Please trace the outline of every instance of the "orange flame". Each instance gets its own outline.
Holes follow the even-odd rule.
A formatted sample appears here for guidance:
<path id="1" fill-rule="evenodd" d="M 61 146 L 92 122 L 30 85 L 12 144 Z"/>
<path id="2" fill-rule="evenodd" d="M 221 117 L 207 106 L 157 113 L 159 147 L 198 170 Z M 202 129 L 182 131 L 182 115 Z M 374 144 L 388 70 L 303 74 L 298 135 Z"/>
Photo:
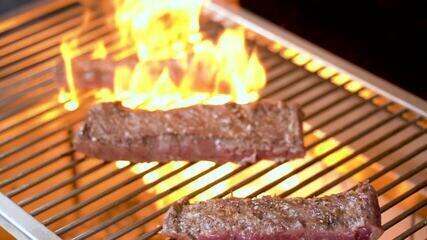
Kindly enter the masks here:
<path id="1" fill-rule="evenodd" d="M 114 61 L 122 60 L 135 54 L 139 61 L 133 66 L 121 65 L 114 68 L 114 77 L 113 88 L 94 89 L 94 96 L 100 101 L 121 101 L 124 106 L 131 108 L 139 108 L 152 111 L 179 108 L 199 104 L 221 104 L 229 102 L 244 103 L 256 101 L 259 97 L 258 91 L 266 85 L 266 73 L 255 51 L 249 53 L 245 44 L 245 31 L 241 28 L 228 28 L 216 39 L 210 39 L 200 31 L 199 20 L 204 0 L 158 0 L 154 2 L 150 0 L 114 0 L 115 9 L 114 22 L 121 40 L 112 48 L 107 48 L 103 41 L 96 42 L 90 59 Z M 59 98 L 62 103 L 67 101 L 66 109 L 73 110 L 79 106 L 75 81 L 73 74 L 72 59 L 78 55 L 77 41 L 62 42 L 60 49 L 65 65 L 68 89 L 61 89 Z M 167 197 L 156 202 L 158 207 L 162 207 L 236 169 L 238 165 L 230 163 L 223 166 L 182 188 Z M 174 178 L 153 186 L 152 191 L 159 193 L 213 166 L 215 163 L 202 161 L 178 174 Z M 146 183 L 152 182 L 170 172 L 183 166 L 186 162 L 171 162 L 143 176 L 142 180 Z M 212 196 L 227 189 L 236 183 L 227 180 L 207 191 L 203 196 Z M 255 170 L 260 170 L 270 166 L 270 162 L 264 161 L 250 168 L 254 171 L 244 171 L 239 177 L 251 176 Z M 131 172 L 140 173 L 156 165 L 158 163 L 143 163 L 132 166 Z M 116 161 L 116 168 L 124 168 L 131 163 L 125 160 Z M 243 195 L 250 191 L 243 189 L 236 192 L 236 195 Z M 271 179 L 261 179 L 265 185 Z"/>
<path id="2" fill-rule="evenodd" d="M 60 50 L 62 54 L 62 58 L 64 63 L 64 67 L 67 81 L 68 91 L 64 89 L 60 89 L 60 92 L 58 96 L 58 102 L 65 103 L 64 106 L 67 110 L 72 111 L 78 108 L 79 104 L 77 96 L 77 90 L 75 86 L 73 74 L 72 69 L 72 59 L 78 55 L 77 44 L 78 46 L 78 42 L 76 39 L 69 42 L 63 41 L 60 46 Z"/>
<path id="3" fill-rule="evenodd" d="M 203 36 L 199 26 L 199 19 L 204 0 L 182 0 L 178 1 L 160 0 L 155 3 L 147 0 L 115 0 L 116 11 L 114 18 L 116 26 L 120 35 L 120 45 L 127 49 L 114 55 L 112 59 L 119 60 L 133 53 L 138 57 L 138 63 L 134 66 L 121 65 L 114 69 L 114 86 L 112 90 L 106 89 L 98 89 L 94 95 L 101 101 L 121 101 L 124 106 L 131 108 L 140 108 L 150 110 L 164 110 L 189 106 L 197 104 L 222 104 L 227 102 L 246 103 L 259 99 L 258 91 L 263 88 L 266 82 L 266 73 L 257 56 L 256 52 L 248 53 L 245 44 L 245 34 L 243 28 L 226 29 L 216 42 Z M 65 42 L 60 46 L 66 69 L 68 89 L 61 91 L 61 101 L 72 99 L 74 104 L 74 109 L 78 107 L 77 92 L 72 72 L 71 59 L 76 56 L 75 46 Z M 107 49 L 102 41 L 96 43 L 95 48 L 92 54 L 92 59 L 106 59 L 108 54 Z"/>

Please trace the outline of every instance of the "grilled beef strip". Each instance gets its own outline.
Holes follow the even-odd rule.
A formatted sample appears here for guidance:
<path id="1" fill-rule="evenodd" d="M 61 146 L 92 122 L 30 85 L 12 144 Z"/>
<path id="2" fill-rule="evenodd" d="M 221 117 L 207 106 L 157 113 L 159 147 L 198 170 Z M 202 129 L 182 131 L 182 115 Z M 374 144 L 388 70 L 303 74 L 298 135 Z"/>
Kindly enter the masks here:
<path id="1" fill-rule="evenodd" d="M 76 149 L 90 156 L 106 160 L 116 160 L 123 159 L 135 162 L 150 161 L 186 160 L 190 161 L 209 160 L 221 163 L 226 162 L 234 162 L 242 164 L 253 163 L 262 159 L 270 159 L 281 162 L 304 156 L 305 152 L 303 141 L 301 121 L 302 115 L 297 107 L 284 104 L 283 102 L 262 100 L 258 102 L 240 105 L 233 103 L 229 103 L 222 105 L 197 105 L 185 108 L 163 111 L 132 110 L 124 107 L 119 103 L 103 103 L 95 105 L 89 112 L 88 116 L 80 130 L 75 134 L 74 145 Z"/>
<path id="2" fill-rule="evenodd" d="M 337 240 L 377 240 L 382 233 L 380 211 L 376 192 L 369 183 L 360 183 L 356 189 L 333 195 L 316 198 L 294 198 L 264 197 L 252 199 L 241 199 L 235 198 L 210 200 L 194 204 L 190 204 L 184 200 L 171 207 L 167 213 L 163 227 L 162 234 L 180 240 L 224 240 L 228 239 L 245 240 L 295 240 L 299 239 L 310 240 L 324 239 Z"/>
<path id="3" fill-rule="evenodd" d="M 138 62 L 138 58 L 134 55 L 120 60 L 114 60 L 112 56 L 108 56 L 103 59 L 92 59 L 90 55 L 82 55 L 72 59 L 72 71 L 75 85 L 77 89 L 84 90 L 90 90 L 100 88 L 106 88 L 113 89 L 114 82 L 115 70 L 120 67 L 126 67 L 131 70 L 133 69 Z M 150 68 L 150 72 L 155 80 L 160 75 L 165 68 L 169 69 L 169 74 L 172 80 L 177 83 L 179 82 L 184 74 L 184 69 L 177 60 L 169 60 L 160 61 L 149 64 Z M 57 83 L 60 88 L 67 88 L 67 83 L 64 61 L 62 59 L 57 62 L 55 70 L 55 78 Z"/>
<path id="4" fill-rule="evenodd" d="M 90 55 L 82 55 L 72 59 L 72 68 L 74 81 L 76 88 L 81 89 L 87 90 L 99 88 L 108 88 L 112 89 L 114 81 L 114 69 L 121 66 L 128 66 L 132 68 L 134 67 L 138 60 L 138 59 L 134 57 L 126 59 L 122 61 L 114 61 L 111 56 L 108 56 L 104 59 L 92 59 Z M 58 86 L 63 88 L 67 88 L 67 84 L 65 68 L 64 63 L 61 58 L 61 60 L 59 60 L 55 69 L 55 78 Z"/>

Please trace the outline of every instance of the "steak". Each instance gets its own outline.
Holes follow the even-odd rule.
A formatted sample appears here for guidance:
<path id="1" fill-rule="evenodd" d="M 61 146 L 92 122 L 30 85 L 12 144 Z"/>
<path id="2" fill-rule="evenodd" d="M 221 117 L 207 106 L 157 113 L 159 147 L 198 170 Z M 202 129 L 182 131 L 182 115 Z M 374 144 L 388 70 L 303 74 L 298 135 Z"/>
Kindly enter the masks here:
<path id="1" fill-rule="evenodd" d="M 262 159 L 270 159 L 281 162 L 304 156 L 305 152 L 303 141 L 301 119 L 302 115 L 297 107 L 285 104 L 279 101 L 263 101 L 241 105 L 233 103 L 229 103 L 222 105 L 197 105 L 185 108 L 163 111 L 132 110 L 124 107 L 119 103 L 103 103 L 95 105 L 89 112 L 88 116 L 83 125 L 76 134 L 74 141 L 74 148 L 90 156 L 106 160 L 116 160 L 123 159 L 135 162 L 148 161 L 157 161 L 186 160 L 190 161 L 209 160 L 221 163 L 226 162 L 234 162 L 242 164 L 253 163 Z"/>
<path id="2" fill-rule="evenodd" d="M 72 65 L 73 75 L 75 82 L 76 88 L 81 89 L 90 90 L 96 88 L 108 88 L 112 89 L 114 81 L 114 69 L 121 66 L 127 66 L 133 68 L 136 64 L 138 60 L 137 58 L 128 58 L 122 61 L 113 61 L 112 57 L 109 56 L 105 59 L 93 59 L 88 55 L 82 55 L 72 59 Z M 67 88 L 67 83 L 65 69 L 63 60 L 61 59 L 57 64 L 55 74 L 55 78 L 57 83 L 60 87 Z"/>
<path id="3" fill-rule="evenodd" d="M 92 59 L 90 55 L 82 55 L 72 59 L 72 67 L 74 82 L 77 89 L 90 90 L 98 88 L 106 88 L 113 89 L 114 82 L 115 70 L 121 67 L 126 67 L 131 70 L 135 67 L 138 62 L 138 58 L 133 55 L 130 57 L 125 58 L 119 61 L 115 61 L 110 55 L 103 59 Z M 174 82 L 178 83 L 184 74 L 184 70 L 177 60 L 165 60 L 163 61 L 153 62 L 144 67 L 149 68 L 153 79 L 157 79 L 166 67 L 169 71 L 169 75 Z M 57 64 L 55 71 L 55 78 L 57 83 L 60 88 L 67 88 L 67 84 L 65 68 L 62 58 Z"/>
<path id="4" fill-rule="evenodd" d="M 303 239 L 308 240 L 313 239 L 350 240 L 369 240 L 378 239 L 382 233 L 380 211 L 376 191 L 367 183 L 360 183 L 356 189 L 334 195 L 316 198 L 293 198 L 265 197 L 253 199 L 241 199 L 235 198 L 210 200 L 194 204 L 190 204 L 184 200 L 171 207 L 167 213 L 163 227 L 162 234 L 177 239 L 188 240 L 192 239 L 209 240 L 235 239 L 242 240 L 271 240 L 275 239 L 292 240 Z"/>

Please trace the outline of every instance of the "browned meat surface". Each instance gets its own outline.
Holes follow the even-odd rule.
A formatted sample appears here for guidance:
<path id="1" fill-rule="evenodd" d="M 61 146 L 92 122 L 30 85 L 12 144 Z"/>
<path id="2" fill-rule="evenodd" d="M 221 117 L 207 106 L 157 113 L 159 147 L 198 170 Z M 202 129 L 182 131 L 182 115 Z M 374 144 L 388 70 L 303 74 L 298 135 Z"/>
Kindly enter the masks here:
<path id="1" fill-rule="evenodd" d="M 368 240 L 377 239 L 382 233 L 379 205 L 376 192 L 368 183 L 361 183 L 356 189 L 334 195 L 310 199 L 294 198 L 265 197 L 253 199 L 239 199 L 235 198 L 211 200 L 194 204 L 183 201 L 171 207 L 167 214 L 163 227 L 162 234 L 176 239 L 223 240 L 230 239 L 245 240 L 302 239 L 309 240 L 313 239 L 350 240 Z"/>
<path id="2" fill-rule="evenodd" d="M 120 67 L 127 67 L 132 70 L 138 62 L 138 58 L 134 55 L 119 61 L 114 61 L 112 57 L 108 56 L 104 59 L 91 59 L 90 55 L 83 55 L 77 57 L 72 60 L 72 70 L 75 84 L 78 89 L 83 89 L 90 90 L 98 88 L 108 88 L 113 89 L 115 70 Z M 154 62 L 146 65 L 150 67 L 150 72 L 152 76 L 154 80 L 160 75 L 164 68 L 168 68 L 171 79 L 177 83 L 180 81 L 183 75 L 183 67 L 175 60 Z M 64 64 L 61 59 L 57 64 L 55 71 L 55 78 L 59 86 L 62 87 L 67 88 L 67 84 Z"/>
<path id="3" fill-rule="evenodd" d="M 133 67 L 137 62 L 137 58 L 129 58 L 125 60 L 117 62 L 118 61 L 113 61 L 111 57 L 107 57 L 106 59 L 91 59 L 91 57 L 87 55 L 83 55 L 73 59 L 72 62 L 73 75 L 77 89 L 82 89 L 107 88 L 113 88 L 114 70 L 117 67 L 122 66 L 126 66 Z M 62 60 L 57 63 L 55 78 L 57 82 L 60 87 L 67 87 L 66 75 L 63 61 Z"/>
<path id="4" fill-rule="evenodd" d="M 104 103 L 96 105 L 90 110 L 87 118 L 75 137 L 75 148 L 88 155 L 106 160 L 114 160 L 123 159 L 135 162 L 146 161 L 157 161 L 186 160 L 190 161 L 207 160 L 222 162 L 252 163 L 262 159 L 270 159 L 281 162 L 304 156 L 304 151 L 301 121 L 301 112 L 294 106 L 290 106 L 278 101 L 265 101 L 242 105 L 231 103 L 223 105 L 199 105 L 167 111 L 155 111 L 133 110 L 123 107 L 118 103 Z"/>

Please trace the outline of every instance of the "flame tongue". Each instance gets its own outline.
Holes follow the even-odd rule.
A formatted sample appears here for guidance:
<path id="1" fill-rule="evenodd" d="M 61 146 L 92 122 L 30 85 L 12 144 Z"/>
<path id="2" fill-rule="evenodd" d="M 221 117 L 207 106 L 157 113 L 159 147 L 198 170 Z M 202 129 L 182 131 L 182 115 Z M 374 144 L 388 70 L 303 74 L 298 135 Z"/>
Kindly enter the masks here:
<path id="1" fill-rule="evenodd" d="M 117 61 L 130 53 L 136 54 L 138 58 L 138 64 L 131 66 L 121 65 L 114 68 L 114 89 L 99 89 L 95 95 L 100 101 L 122 101 L 123 105 L 132 108 L 140 108 L 150 110 L 164 110 L 189 106 L 196 104 L 221 104 L 231 101 L 238 103 L 248 103 L 258 99 L 258 91 L 264 87 L 266 80 L 266 74 L 255 52 L 248 54 L 245 44 L 244 30 L 239 28 L 231 29 L 226 29 L 216 41 L 204 38 L 199 29 L 199 18 L 204 0 L 158 0 L 154 3 L 150 0 L 115 0 L 116 11 L 114 18 L 116 26 L 120 34 L 120 46 L 131 47 L 125 51 L 108 57 L 107 51 L 103 43 L 97 43 L 92 54 L 92 59 L 113 59 Z M 67 95 L 76 103 L 78 99 L 75 93 L 71 60 L 66 64 L 68 89 Z M 61 49 L 64 60 L 72 58 L 69 43 L 63 42 Z"/>

